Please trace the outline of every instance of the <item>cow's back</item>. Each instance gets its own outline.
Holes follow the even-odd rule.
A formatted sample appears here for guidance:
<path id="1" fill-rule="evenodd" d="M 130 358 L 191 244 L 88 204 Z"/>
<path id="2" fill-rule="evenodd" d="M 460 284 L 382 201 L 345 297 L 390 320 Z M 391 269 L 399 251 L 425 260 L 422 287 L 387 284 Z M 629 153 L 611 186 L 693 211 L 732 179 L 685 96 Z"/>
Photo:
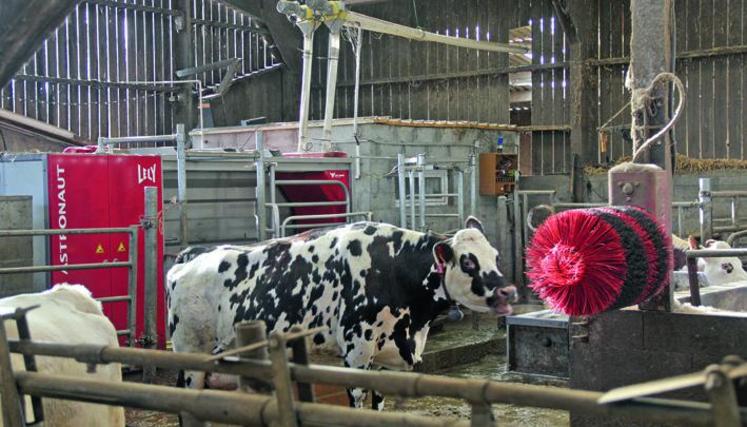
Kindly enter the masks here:
<path id="1" fill-rule="evenodd" d="M 60 285 L 52 290 L 37 294 L 24 294 L 0 300 L 0 308 L 28 307 L 39 304 L 39 308 L 30 311 L 27 315 L 32 340 L 74 345 L 83 344 L 119 346 L 115 329 L 111 323 L 103 314 L 97 302 L 91 298 L 85 288 L 76 286 Z M 124 409 L 119 407 L 43 398 L 45 425 L 66 427 L 81 426 L 124 426 Z M 98 365 L 95 374 L 88 374 L 86 365 L 66 358 L 36 357 L 38 372 L 82 378 L 88 378 L 121 383 L 121 364 Z M 18 335 L 14 321 L 6 321 L 5 325 L 10 339 L 17 339 Z M 16 354 L 11 358 L 15 370 L 21 370 L 24 365 L 21 356 Z"/>
<path id="2" fill-rule="evenodd" d="M 176 265 L 168 272 L 167 283 L 169 314 L 169 327 L 175 352 L 202 352 L 219 351 L 232 346 L 235 337 L 234 326 L 241 321 L 264 320 L 270 331 L 286 331 L 293 326 L 307 328 L 326 327 L 328 331 L 314 338 L 314 344 L 324 346 L 340 344 L 343 338 L 336 334 L 340 319 L 346 306 L 345 297 L 350 302 L 355 296 L 364 292 L 365 272 L 370 269 L 372 260 L 366 249 L 375 237 L 385 238 L 400 229 L 389 225 L 359 223 L 325 231 L 314 231 L 249 247 L 220 246 L 200 254 L 187 262 Z"/>

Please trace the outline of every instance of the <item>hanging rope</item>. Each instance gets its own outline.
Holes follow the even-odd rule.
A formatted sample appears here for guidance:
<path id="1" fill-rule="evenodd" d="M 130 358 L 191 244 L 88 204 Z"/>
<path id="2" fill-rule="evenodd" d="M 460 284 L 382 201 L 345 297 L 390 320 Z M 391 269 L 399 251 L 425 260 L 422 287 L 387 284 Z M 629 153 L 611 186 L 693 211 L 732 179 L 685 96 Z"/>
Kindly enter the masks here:
<path id="1" fill-rule="evenodd" d="M 668 132 L 676 123 L 679 119 L 683 110 L 686 98 L 684 86 L 680 79 L 672 73 L 667 72 L 658 74 L 646 89 L 640 89 L 634 92 L 631 101 L 633 108 L 633 113 L 646 110 L 648 106 L 653 98 L 652 94 L 657 85 L 672 82 L 675 86 L 679 94 L 679 103 L 673 115 L 668 123 L 654 135 L 649 138 L 634 151 L 632 162 L 637 164 L 639 159 L 651 146 Z M 632 130 L 635 132 L 643 131 L 650 128 L 645 122 L 643 126 L 637 126 Z"/>

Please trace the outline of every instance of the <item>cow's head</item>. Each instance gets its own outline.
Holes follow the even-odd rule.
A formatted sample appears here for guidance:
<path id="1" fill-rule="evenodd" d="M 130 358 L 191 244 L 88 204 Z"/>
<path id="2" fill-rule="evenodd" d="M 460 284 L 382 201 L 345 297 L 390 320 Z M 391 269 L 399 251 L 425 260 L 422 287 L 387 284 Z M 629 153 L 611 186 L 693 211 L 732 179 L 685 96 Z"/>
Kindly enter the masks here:
<path id="1" fill-rule="evenodd" d="M 740 259 L 736 257 L 717 257 L 713 258 L 698 258 L 699 265 L 705 274 L 709 284 L 714 285 L 721 285 L 734 282 L 747 280 L 747 273 L 745 272 Z M 704 245 L 705 249 L 713 249 L 717 250 L 728 249 L 732 248 L 727 242 L 715 240 L 709 240 Z"/>
<path id="2" fill-rule="evenodd" d="M 466 222 L 465 229 L 459 231 L 450 239 L 434 246 L 434 252 L 437 264 L 442 266 L 444 273 L 444 284 L 449 296 L 458 303 L 474 311 L 481 312 L 493 311 L 499 315 L 508 315 L 512 313 L 511 303 L 516 299 L 516 290 L 515 286 L 507 284 L 498 268 L 498 251 L 492 247 L 485 236 L 481 223 L 475 217 L 469 217 Z"/>

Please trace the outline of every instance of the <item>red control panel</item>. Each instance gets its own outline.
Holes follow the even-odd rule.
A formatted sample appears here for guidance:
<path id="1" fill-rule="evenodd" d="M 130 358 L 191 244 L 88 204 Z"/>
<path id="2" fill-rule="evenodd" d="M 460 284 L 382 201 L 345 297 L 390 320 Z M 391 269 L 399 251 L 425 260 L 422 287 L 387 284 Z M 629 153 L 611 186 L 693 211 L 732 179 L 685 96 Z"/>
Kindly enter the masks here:
<path id="1" fill-rule="evenodd" d="M 145 199 L 144 191 L 146 187 L 156 187 L 158 191 L 158 210 L 162 205 L 162 175 L 161 160 L 159 156 L 125 155 L 66 154 L 49 154 L 47 164 L 49 211 L 49 226 L 53 229 L 126 227 L 139 224 L 144 213 Z M 126 261 L 129 257 L 129 240 L 127 234 L 54 235 L 50 240 L 50 260 L 52 265 L 58 265 Z M 82 270 L 52 272 L 52 284 L 65 282 L 85 285 L 96 298 L 128 295 L 128 270 L 124 268 L 112 269 Z M 160 349 L 165 346 L 165 321 L 163 275 L 163 233 L 159 225 L 157 252 L 157 323 Z M 143 335 L 144 303 L 144 238 L 142 228 L 139 232 L 136 339 Z M 127 302 L 104 303 L 104 311 L 118 330 L 127 329 Z"/>

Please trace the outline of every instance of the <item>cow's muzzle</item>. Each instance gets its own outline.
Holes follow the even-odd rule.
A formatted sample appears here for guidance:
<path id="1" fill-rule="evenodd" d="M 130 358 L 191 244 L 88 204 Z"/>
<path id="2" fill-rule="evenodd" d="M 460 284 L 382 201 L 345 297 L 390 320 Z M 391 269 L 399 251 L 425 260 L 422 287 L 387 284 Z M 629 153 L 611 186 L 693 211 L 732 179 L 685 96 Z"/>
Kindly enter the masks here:
<path id="1" fill-rule="evenodd" d="M 512 314 L 513 310 L 511 304 L 517 301 L 517 288 L 512 285 L 501 287 L 495 289 L 494 295 L 488 298 L 488 304 L 498 316 L 507 316 Z"/>

